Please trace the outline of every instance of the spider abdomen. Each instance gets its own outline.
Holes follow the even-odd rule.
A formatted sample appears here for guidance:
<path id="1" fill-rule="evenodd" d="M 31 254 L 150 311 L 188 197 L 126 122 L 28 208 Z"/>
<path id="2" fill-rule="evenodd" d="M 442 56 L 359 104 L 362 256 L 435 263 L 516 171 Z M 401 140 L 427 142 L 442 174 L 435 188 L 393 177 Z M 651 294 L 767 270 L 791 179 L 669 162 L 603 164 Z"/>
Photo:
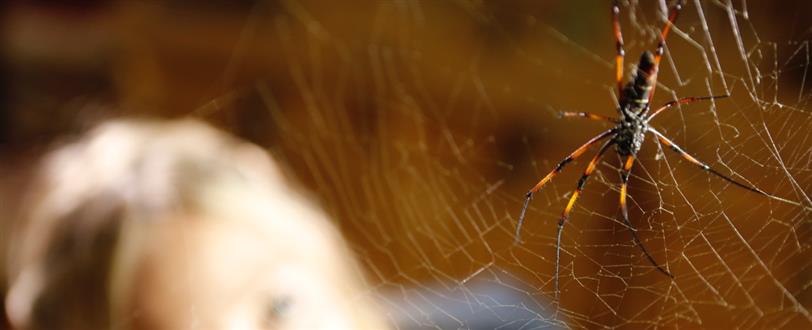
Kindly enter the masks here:
<path id="1" fill-rule="evenodd" d="M 641 148 L 644 141 L 647 125 L 644 121 L 634 117 L 629 118 L 629 119 L 621 121 L 617 128 L 617 132 L 613 142 L 615 142 L 617 151 L 621 156 L 636 155 Z"/>
<path id="2" fill-rule="evenodd" d="M 621 92 L 619 103 L 622 115 L 631 114 L 639 114 L 643 111 L 648 108 L 648 104 L 655 81 L 657 72 L 657 66 L 655 62 L 654 55 L 648 51 L 642 52 L 642 54 L 636 69 L 632 72 L 632 76 Z"/>

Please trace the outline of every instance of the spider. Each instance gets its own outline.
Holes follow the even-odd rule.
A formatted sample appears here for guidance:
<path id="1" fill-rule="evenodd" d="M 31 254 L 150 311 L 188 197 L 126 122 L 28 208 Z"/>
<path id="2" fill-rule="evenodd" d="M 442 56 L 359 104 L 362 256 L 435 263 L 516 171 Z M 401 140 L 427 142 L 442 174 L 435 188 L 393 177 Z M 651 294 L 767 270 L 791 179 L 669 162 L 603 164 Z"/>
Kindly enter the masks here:
<path id="1" fill-rule="evenodd" d="M 740 187 L 765 196 L 771 196 L 760 189 L 739 182 L 717 171 L 688 153 L 657 130 L 649 126 L 649 122 L 660 113 L 676 105 L 693 103 L 697 101 L 724 98 L 730 95 L 722 95 L 698 97 L 686 97 L 666 103 L 649 114 L 650 104 L 655 91 L 658 67 L 663 54 L 666 38 L 674 23 L 683 5 L 683 0 L 678 1 L 669 11 L 668 19 L 661 31 L 658 46 L 653 54 L 648 50 L 643 52 L 636 69 L 627 83 L 623 85 L 623 68 L 624 54 L 623 41 L 619 21 L 620 6 L 617 0 L 612 5 L 613 29 L 616 46 L 615 66 L 616 70 L 616 82 L 619 95 L 617 107 L 619 119 L 586 112 L 563 112 L 562 117 L 579 117 L 613 123 L 614 127 L 592 138 L 561 161 L 526 194 L 526 198 L 520 214 L 516 230 L 516 241 L 520 242 L 520 231 L 529 203 L 535 194 L 568 164 L 583 154 L 592 146 L 603 140 L 611 137 L 599 150 L 587 166 L 559 219 L 557 228 L 555 278 L 555 295 L 557 300 L 559 296 L 559 279 L 561 240 L 562 230 L 589 176 L 593 173 L 600 158 L 613 144 L 618 154 L 625 160 L 620 171 L 621 184 L 619 201 L 624 224 L 630 231 L 636 245 L 644 254 L 650 263 L 661 273 L 673 279 L 673 275 L 657 263 L 642 243 L 628 217 L 626 201 L 628 178 L 637 154 L 641 148 L 647 133 L 651 133 L 662 143 L 691 163 L 706 171 Z"/>

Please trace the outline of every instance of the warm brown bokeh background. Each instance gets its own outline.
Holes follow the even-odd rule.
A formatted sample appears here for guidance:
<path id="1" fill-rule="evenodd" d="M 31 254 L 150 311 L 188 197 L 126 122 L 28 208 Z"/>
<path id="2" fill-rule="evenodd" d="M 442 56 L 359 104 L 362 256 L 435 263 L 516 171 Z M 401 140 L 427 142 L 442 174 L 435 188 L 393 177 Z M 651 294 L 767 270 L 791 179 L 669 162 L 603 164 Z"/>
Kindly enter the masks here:
<path id="1" fill-rule="evenodd" d="M 510 246 L 522 194 L 565 154 L 602 129 L 601 123 L 557 119 L 554 111 L 577 110 L 612 115 L 612 45 L 608 1 L 275 1 L 212 1 L 205 3 L 177 1 L 21 1 L 3 5 L 1 116 L 3 207 L 11 215 L 27 172 L 41 149 L 104 118 L 126 115 L 200 117 L 265 147 L 299 178 L 334 217 L 368 270 L 371 284 L 382 292 L 437 283 L 453 285 L 482 272 L 509 272 L 551 313 L 554 223 L 586 161 L 579 161 L 533 201 L 522 246 Z M 616 213 L 614 156 L 609 156 L 583 198 L 565 235 L 562 317 L 576 327 L 619 324 L 760 327 L 809 324 L 810 294 L 809 211 L 732 189 L 668 154 L 668 164 L 657 160 L 656 144 L 648 143 L 632 183 L 632 217 L 657 260 L 667 261 L 678 279 L 672 284 L 648 267 L 621 226 L 610 221 Z M 719 160 L 763 189 L 799 201 L 812 184 L 808 163 L 810 119 L 807 76 L 811 4 L 801 1 L 749 1 L 746 13 L 738 2 L 732 5 L 748 62 L 743 61 L 724 5 L 701 1 L 703 17 L 690 0 L 669 43 L 669 57 L 664 60 L 656 105 L 676 96 L 731 92 L 734 97 L 717 102 L 716 116 L 707 104 L 692 105 L 684 114 L 664 114 L 657 123 L 685 148 L 729 173 Z M 628 66 L 656 42 L 658 3 L 625 3 L 623 17 Z M 768 130 L 794 183 L 771 153 Z M 619 276 L 597 276 L 603 266 Z M 702 30 L 703 18 L 710 32 L 711 44 Z M 754 101 L 779 101 L 788 107 Z M 731 222 L 745 239 L 737 239 Z M 774 93 L 777 69 L 780 89 Z"/>

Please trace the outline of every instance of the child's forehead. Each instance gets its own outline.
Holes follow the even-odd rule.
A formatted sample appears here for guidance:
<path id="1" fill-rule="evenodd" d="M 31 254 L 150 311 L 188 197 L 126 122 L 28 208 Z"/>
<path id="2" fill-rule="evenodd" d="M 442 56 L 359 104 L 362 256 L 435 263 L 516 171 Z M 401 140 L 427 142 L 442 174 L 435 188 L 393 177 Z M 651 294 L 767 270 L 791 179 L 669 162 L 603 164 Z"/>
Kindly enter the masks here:
<path id="1" fill-rule="evenodd" d="M 283 302 L 290 317 L 306 319 L 314 313 L 321 315 L 341 313 L 337 311 L 354 309 L 345 298 L 358 293 L 347 291 L 357 286 L 350 279 L 352 262 L 345 248 L 333 236 L 304 231 L 302 235 L 311 234 L 305 241 L 300 238 L 286 239 L 255 228 L 250 222 L 185 217 L 170 220 L 152 230 L 150 242 L 146 244 L 144 253 L 135 273 L 142 274 L 124 287 L 139 287 L 135 297 L 135 308 L 144 311 L 144 316 L 159 322 L 171 323 L 203 318 L 212 325 L 234 318 L 258 319 L 272 307 Z M 195 310 L 189 310 L 188 306 L 195 306 Z"/>

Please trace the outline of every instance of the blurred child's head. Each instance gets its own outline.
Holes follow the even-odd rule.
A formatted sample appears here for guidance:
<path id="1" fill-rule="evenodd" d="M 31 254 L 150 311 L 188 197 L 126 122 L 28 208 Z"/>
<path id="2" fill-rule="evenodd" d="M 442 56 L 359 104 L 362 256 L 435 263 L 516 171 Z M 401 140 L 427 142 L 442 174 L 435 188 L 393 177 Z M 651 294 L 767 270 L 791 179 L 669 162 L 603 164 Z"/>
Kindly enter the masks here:
<path id="1" fill-rule="evenodd" d="M 6 299 L 7 311 L 13 326 L 28 329 L 88 329 L 111 328 L 160 329 L 376 328 L 385 326 L 374 312 L 359 271 L 340 236 L 323 213 L 288 184 L 266 153 L 254 145 L 234 139 L 193 120 L 167 122 L 151 121 L 117 121 L 100 126 L 78 141 L 56 150 L 44 159 L 38 184 L 26 208 L 24 223 L 12 240 L 9 264 L 11 287 Z"/>

